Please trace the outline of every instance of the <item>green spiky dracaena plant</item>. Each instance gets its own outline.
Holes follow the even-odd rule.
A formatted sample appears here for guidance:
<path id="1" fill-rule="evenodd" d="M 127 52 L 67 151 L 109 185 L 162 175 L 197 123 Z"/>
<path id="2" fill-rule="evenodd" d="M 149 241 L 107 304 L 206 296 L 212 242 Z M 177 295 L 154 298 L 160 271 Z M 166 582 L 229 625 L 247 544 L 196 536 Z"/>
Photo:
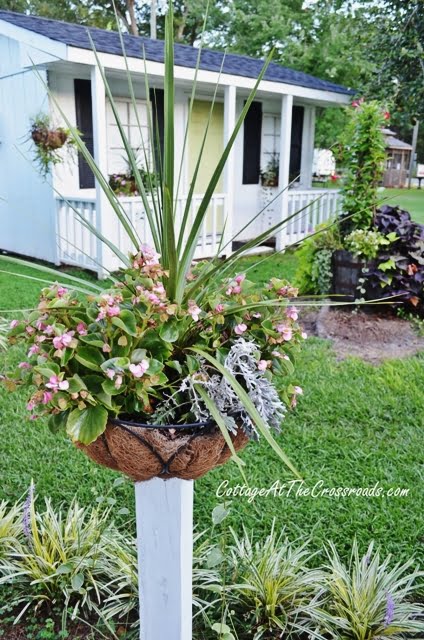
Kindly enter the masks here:
<path id="1" fill-rule="evenodd" d="M 27 405 L 33 417 L 48 414 L 53 430 L 65 430 L 74 441 L 90 444 L 105 430 L 109 416 L 138 415 L 143 422 L 183 424 L 207 418 L 215 420 L 235 456 L 229 432 L 236 430 L 240 420 L 249 436 L 262 435 L 292 471 L 296 471 L 271 434 L 270 425 L 278 429 L 287 407 L 295 404 L 300 388 L 290 384 L 295 352 L 304 336 L 297 322 L 297 310 L 289 304 L 296 292 L 286 281 L 275 279 L 262 289 L 248 282 L 244 274 L 234 276 L 238 261 L 246 251 L 274 235 L 288 220 L 276 225 L 224 259 L 221 246 L 215 259 L 192 266 L 195 251 L 211 200 L 235 140 L 269 63 L 268 59 L 243 109 L 192 221 L 189 217 L 197 174 L 201 164 L 213 108 L 213 102 L 181 221 L 177 219 L 176 205 L 181 177 L 174 184 L 174 53 L 171 4 L 166 22 L 164 100 L 164 151 L 155 164 L 155 149 L 143 144 L 146 168 L 156 170 L 160 180 L 143 181 L 135 154 L 126 135 L 106 76 L 93 45 L 94 54 L 149 224 L 155 248 L 146 247 L 77 131 L 55 102 L 78 148 L 135 248 L 128 257 L 74 209 L 79 221 L 109 247 L 123 263 L 124 269 L 111 276 L 113 287 L 105 293 L 98 284 L 67 276 L 68 285 L 57 284 L 43 289 L 39 305 L 25 319 L 13 321 L 9 336 L 12 343 L 24 340 L 29 346 L 28 357 L 5 381 L 10 389 L 25 383 L 35 389 Z M 132 106 L 137 116 L 134 88 L 122 40 Z M 148 104 L 149 140 L 154 140 L 155 123 Z M 59 272 L 32 264 L 50 277 L 39 282 L 49 282 Z M 190 101 L 189 122 L 195 95 L 194 86 Z M 146 95 L 149 90 L 146 73 Z"/>

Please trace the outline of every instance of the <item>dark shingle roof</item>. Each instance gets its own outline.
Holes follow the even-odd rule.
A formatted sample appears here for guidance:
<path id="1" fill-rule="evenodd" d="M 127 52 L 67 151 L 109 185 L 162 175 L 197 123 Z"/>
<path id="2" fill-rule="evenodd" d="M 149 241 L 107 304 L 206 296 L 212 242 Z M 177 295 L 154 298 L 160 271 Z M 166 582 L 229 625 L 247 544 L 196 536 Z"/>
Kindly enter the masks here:
<path id="1" fill-rule="evenodd" d="M 97 51 L 111 54 L 122 55 L 120 35 L 116 32 L 17 13 L 0 10 L 0 19 L 73 47 L 88 49 L 92 48 L 87 32 L 89 31 Z M 265 78 L 270 81 L 284 83 L 315 89 L 345 94 L 355 93 L 344 87 L 280 65 L 272 62 L 268 67 Z M 127 55 L 131 57 L 142 58 L 144 46 L 146 59 L 152 61 L 163 62 L 164 52 L 164 45 L 163 41 L 124 35 L 125 46 Z M 226 54 L 223 66 L 224 73 L 251 78 L 257 78 L 262 68 L 263 62 L 257 59 L 246 56 L 233 54 Z M 196 66 L 198 52 L 196 48 L 185 45 L 175 44 L 175 65 L 192 68 Z M 202 49 L 200 69 L 211 71 L 220 71 L 224 54 L 218 51 Z"/>

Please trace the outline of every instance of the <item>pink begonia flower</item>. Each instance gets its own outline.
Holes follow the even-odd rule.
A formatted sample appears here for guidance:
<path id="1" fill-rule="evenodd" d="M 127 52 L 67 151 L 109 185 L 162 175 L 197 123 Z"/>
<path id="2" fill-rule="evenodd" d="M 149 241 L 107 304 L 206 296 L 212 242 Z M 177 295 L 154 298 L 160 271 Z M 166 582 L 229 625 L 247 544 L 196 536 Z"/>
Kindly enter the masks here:
<path id="1" fill-rule="evenodd" d="M 38 343 L 44 342 L 46 340 L 46 336 L 44 335 L 39 335 L 35 336 L 35 341 Z"/>
<path id="2" fill-rule="evenodd" d="M 53 325 L 49 325 L 45 328 L 44 332 L 45 334 L 50 335 L 54 333 L 55 333 L 55 329 Z"/>
<path id="3" fill-rule="evenodd" d="M 10 329 L 12 329 L 16 327 L 19 323 L 19 321 L 15 319 L 10 322 Z"/>
<path id="4" fill-rule="evenodd" d="M 239 285 L 245 280 L 246 276 L 245 274 L 241 274 L 237 276 L 236 275 L 235 282 Z"/>
<path id="5" fill-rule="evenodd" d="M 155 293 L 151 292 L 152 293 L 148 293 L 147 298 L 149 302 L 155 305 L 159 305 L 161 303 L 160 299 Z"/>
<path id="6" fill-rule="evenodd" d="M 301 337 L 305 340 L 306 340 L 308 336 L 306 332 L 302 332 L 301 335 Z"/>
<path id="7" fill-rule="evenodd" d="M 44 321 L 45 320 L 47 316 L 45 315 L 44 315 L 36 321 L 36 326 L 37 330 L 42 331 L 44 331 L 46 328 Z"/>
<path id="8" fill-rule="evenodd" d="M 26 328 L 26 332 L 30 335 L 32 335 L 35 331 L 35 329 L 31 326 L 27 326 Z"/>
<path id="9" fill-rule="evenodd" d="M 262 317 L 261 314 L 262 313 L 256 312 L 251 315 L 255 318 L 260 318 Z"/>
<path id="10" fill-rule="evenodd" d="M 32 399 L 27 403 L 26 408 L 28 411 L 32 411 L 35 407 L 36 406 L 36 402 Z"/>
<path id="11" fill-rule="evenodd" d="M 153 291 L 159 295 L 162 295 L 166 293 L 164 286 L 162 283 L 159 283 L 154 286 L 153 287 Z"/>
<path id="12" fill-rule="evenodd" d="M 188 303 L 188 312 L 191 316 L 194 321 L 198 323 L 199 317 L 200 312 L 201 314 L 201 309 L 197 306 L 196 302 L 192 300 L 191 299 Z"/>
<path id="13" fill-rule="evenodd" d="M 303 395 L 303 389 L 299 386 L 294 386 L 294 391 L 296 395 Z"/>
<path id="14" fill-rule="evenodd" d="M 237 335 L 242 335 L 247 329 L 247 325 L 243 323 L 241 323 L 237 325 L 234 330 Z"/>
<path id="15" fill-rule="evenodd" d="M 119 374 L 116 377 L 114 386 L 115 386 L 116 389 L 119 389 L 122 384 L 123 378 L 123 376 Z"/>
<path id="16" fill-rule="evenodd" d="M 76 330 L 79 335 L 87 335 L 87 328 L 85 323 L 81 322 L 77 324 Z"/>
<path id="17" fill-rule="evenodd" d="M 265 371 L 267 368 L 268 364 L 266 360 L 260 360 L 258 363 L 258 369 L 262 371 Z"/>
<path id="18" fill-rule="evenodd" d="M 226 295 L 231 295 L 233 291 L 233 289 L 234 288 L 230 287 L 226 290 Z"/>
<path id="19" fill-rule="evenodd" d="M 235 294 L 237 294 L 241 293 L 241 287 L 239 285 L 235 285 L 232 289 L 232 293 Z"/>
<path id="20" fill-rule="evenodd" d="M 298 317 L 298 310 L 296 307 L 292 306 L 293 307 L 288 307 L 286 311 L 286 316 L 294 321 L 297 321 Z"/>
<path id="21" fill-rule="evenodd" d="M 39 353 L 40 349 L 41 348 L 37 345 L 32 345 L 29 350 L 27 357 L 31 357 L 31 356 L 36 354 Z"/>
<path id="22" fill-rule="evenodd" d="M 25 362 L 21 362 L 18 364 L 18 368 L 23 369 L 30 369 L 31 367 L 30 363 L 23 361 Z"/>
<path id="23" fill-rule="evenodd" d="M 70 345 L 73 339 L 75 332 L 73 331 L 68 331 L 58 336 L 53 337 L 53 344 L 55 348 L 56 349 L 60 349 L 65 348 Z"/>
<path id="24" fill-rule="evenodd" d="M 145 373 L 149 367 L 149 363 L 147 360 L 143 359 L 140 363 L 136 364 L 130 364 L 129 369 L 133 376 L 137 378 L 141 378 Z"/>
<path id="25" fill-rule="evenodd" d="M 59 297 L 63 297 L 68 291 L 68 289 L 64 287 L 60 286 L 59 288 L 58 286 L 57 295 Z"/>
<path id="26" fill-rule="evenodd" d="M 47 404 L 51 401 L 53 397 L 53 393 L 49 391 L 45 391 L 43 394 L 42 400 L 42 404 Z"/>
<path id="27" fill-rule="evenodd" d="M 56 376 L 51 376 L 48 383 L 46 383 L 46 387 L 53 390 L 55 392 L 59 390 L 67 390 L 69 387 L 69 382 L 66 380 L 60 380 L 59 376 L 54 375 Z"/>
<path id="28" fill-rule="evenodd" d="M 159 260 L 160 256 L 153 248 L 146 244 L 142 244 L 140 248 L 146 265 L 152 266 L 153 265 L 159 264 Z"/>
<path id="29" fill-rule="evenodd" d="M 120 309 L 119 305 L 112 305 L 114 306 L 109 306 L 106 308 L 106 312 L 109 317 L 114 317 L 119 315 L 120 313 Z"/>
<path id="30" fill-rule="evenodd" d="M 116 373 L 114 369 L 109 368 L 107 369 L 106 370 L 106 375 L 109 379 L 113 379 L 115 377 Z"/>
<path id="31" fill-rule="evenodd" d="M 105 353 L 110 353 L 112 351 L 112 347 L 106 343 L 104 343 L 102 347 L 102 351 Z"/>
<path id="32" fill-rule="evenodd" d="M 30 420 L 32 420 L 32 421 L 37 419 L 38 417 L 37 415 L 33 414 L 30 415 Z"/>
<path id="33" fill-rule="evenodd" d="M 214 310 L 218 313 L 222 313 L 224 310 L 224 306 L 223 304 L 220 304 L 216 305 L 216 306 Z"/>
<path id="34" fill-rule="evenodd" d="M 282 334 L 284 340 L 289 341 L 293 338 L 292 337 L 293 332 L 291 328 L 283 324 L 279 324 L 276 328 L 277 331 Z"/>

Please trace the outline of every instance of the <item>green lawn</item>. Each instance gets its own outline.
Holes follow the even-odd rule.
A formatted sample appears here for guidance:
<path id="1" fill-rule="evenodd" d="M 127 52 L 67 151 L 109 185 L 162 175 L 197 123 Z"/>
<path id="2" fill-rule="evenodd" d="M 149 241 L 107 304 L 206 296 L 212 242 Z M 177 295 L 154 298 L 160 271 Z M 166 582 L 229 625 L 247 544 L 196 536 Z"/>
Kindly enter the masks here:
<path id="1" fill-rule="evenodd" d="M 424 225 L 424 189 L 419 190 L 415 188 L 416 189 L 386 189 L 381 192 L 381 197 L 385 199 L 385 203 L 392 205 L 398 205 L 409 212 L 414 220 Z"/>
<path id="2" fill-rule="evenodd" d="M 424 458 L 422 446 L 422 431 L 424 424 L 424 355 L 375 367 L 356 359 L 338 362 L 328 342 L 310 338 L 303 351 L 294 381 L 303 387 L 305 392 L 296 410 L 288 415 L 279 441 L 305 478 L 305 486 L 310 487 L 321 481 L 324 487 L 371 487 L 378 483 L 384 488 L 397 487 L 409 489 L 409 495 L 403 498 L 371 497 L 329 498 L 288 495 L 259 497 L 251 504 L 244 498 L 228 500 L 231 510 L 229 523 L 238 530 L 244 524 L 261 534 L 268 530 L 274 518 L 294 538 L 304 533 L 311 538 L 311 549 L 321 549 L 324 542 L 333 539 L 346 554 L 355 534 L 363 547 L 372 537 L 399 561 L 415 554 L 424 560 L 421 520 L 424 509 L 424 495 L 421 488 Z M 50 434 L 43 422 L 29 422 L 25 408 L 25 396 L 21 393 L 9 394 L 0 387 L 0 456 L 2 477 L 0 499 L 16 500 L 23 494 L 33 478 L 39 496 L 50 495 L 56 504 L 76 497 L 85 504 L 93 503 L 101 494 L 116 499 L 116 510 L 127 506 L 133 515 L 133 488 L 129 482 L 116 489 L 111 487 L 115 474 L 93 464 L 67 441 Z M 209 527 L 212 507 L 224 500 L 215 493 L 226 479 L 232 487 L 242 482 L 236 465 L 228 464 L 196 482 L 195 519 L 200 529 Z M 288 482 L 292 479 L 264 442 L 250 444 L 243 455 L 251 487 L 270 487 L 275 481 Z M 29 306 L 35 302 L 38 284 L 0 274 L 1 307 Z M 248 276 L 259 281 L 273 276 L 291 277 L 295 268 L 295 256 L 274 256 L 255 268 L 256 258 L 249 258 L 246 266 L 253 266 Z M 22 355 L 15 349 L 2 356 L 0 372 Z"/>

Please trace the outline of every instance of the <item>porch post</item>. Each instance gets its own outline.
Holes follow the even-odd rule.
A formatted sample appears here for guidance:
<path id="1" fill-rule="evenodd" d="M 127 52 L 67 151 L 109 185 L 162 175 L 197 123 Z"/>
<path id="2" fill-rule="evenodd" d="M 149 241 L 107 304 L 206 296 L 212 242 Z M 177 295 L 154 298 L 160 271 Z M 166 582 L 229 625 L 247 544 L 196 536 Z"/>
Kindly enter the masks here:
<path id="1" fill-rule="evenodd" d="M 314 106 L 304 106 L 304 117 L 302 135 L 301 163 L 300 176 L 300 181 L 301 187 L 308 189 L 312 187 L 312 180 L 313 162 L 315 138 L 315 114 L 316 110 Z"/>
<path id="2" fill-rule="evenodd" d="M 193 548 L 193 481 L 174 478 L 165 481 L 158 477 L 148 481 L 135 483 L 140 611 L 140 640 L 192 640 L 192 570 Z"/>
<path id="3" fill-rule="evenodd" d="M 283 95 L 281 106 L 281 121 L 279 161 L 279 191 L 285 190 L 281 193 L 280 200 L 281 212 L 280 221 L 284 220 L 288 215 L 288 190 L 290 161 L 291 137 L 293 99 L 293 95 Z M 276 250 L 279 251 L 284 248 L 285 243 L 284 239 L 286 234 L 286 229 L 284 228 L 276 234 Z"/>
<path id="4" fill-rule="evenodd" d="M 223 246 L 230 242 L 233 235 L 233 230 L 234 198 L 235 176 L 235 151 L 233 146 L 227 160 L 224 170 L 224 192 L 226 195 L 226 203 L 224 211 L 225 230 L 224 231 Z M 224 100 L 224 147 L 228 142 L 235 127 L 236 117 L 236 87 L 232 85 L 225 87 Z M 229 244 L 224 251 L 227 256 L 232 251 Z"/>
<path id="5" fill-rule="evenodd" d="M 100 70 L 97 65 L 91 68 L 91 88 L 92 104 L 94 158 L 98 167 L 103 175 L 107 177 L 107 142 L 106 119 L 106 98 L 105 89 Z M 107 198 L 96 179 L 96 227 L 98 231 L 107 236 L 108 232 L 105 228 L 105 219 L 108 213 L 109 205 Z M 97 263 L 97 272 L 99 278 L 104 278 L 106 273 L 102 266 L 105 266 L 105 248 L 102 242 L 97 239 L 96 244 L 96 256 L 93 256 Z"/>

